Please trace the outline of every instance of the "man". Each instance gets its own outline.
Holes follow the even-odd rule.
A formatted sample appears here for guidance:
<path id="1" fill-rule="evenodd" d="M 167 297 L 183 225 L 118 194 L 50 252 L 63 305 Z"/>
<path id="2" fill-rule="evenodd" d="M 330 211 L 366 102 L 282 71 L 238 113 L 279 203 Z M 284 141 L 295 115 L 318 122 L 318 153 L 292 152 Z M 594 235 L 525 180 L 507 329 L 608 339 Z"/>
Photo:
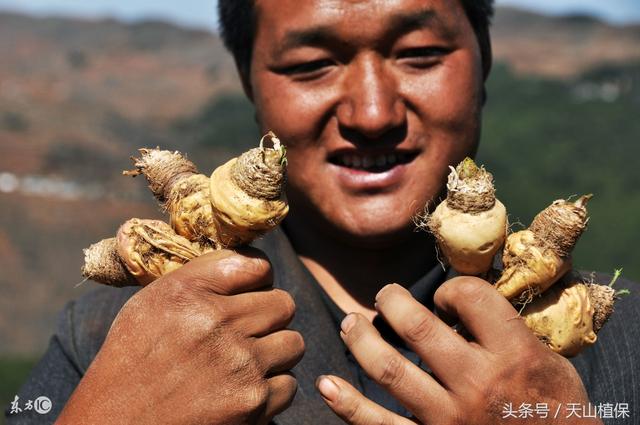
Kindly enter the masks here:
<path id="1" fill-rule="evenodd" d="M 624 299 L 595 347 L 573 361 L 576 367 L 541 344 L 517 317 L 517 311 L 486 282 L 466 276 L 448 280 L 437 264 L 433 240 L 412 230 L 415 211 L 441 196 L 449 165 L 475 153 L 479 139 L 484 86 L 491 62 L 487 28 L 492 1 L 396 0 L 220 0 L 223 35 L 236 60 L 246 94 L 254 104 L 261 129 L 272 129 L 287 145 L 289 161 L 288 195 L 291 211 L 282 228 L 255 244 L 260 250 L 220 251 L 197 259 L 139 291 L 102 288 L 67 308 L 51 348 L 20 395 L 51 394 L 61 424 L 94 423 L 329 424 L 411 424 L 410 415 L 421 423 L 492 424 L 522 420 L 529 424 L 546 422 L 533 405 L 556 423 L 601 423 L 600 419 L 583 417 L 590 401 L 622 403 L 637 409 L 638 366 L 637 327 L 623 327 L 640 313 L 638 297 Z M 462 322 L 471 335 L 469 341 L 452 330 L 446 323 Z M 10 418 L 19 423 L 35 416 L 17 415 Z"/>

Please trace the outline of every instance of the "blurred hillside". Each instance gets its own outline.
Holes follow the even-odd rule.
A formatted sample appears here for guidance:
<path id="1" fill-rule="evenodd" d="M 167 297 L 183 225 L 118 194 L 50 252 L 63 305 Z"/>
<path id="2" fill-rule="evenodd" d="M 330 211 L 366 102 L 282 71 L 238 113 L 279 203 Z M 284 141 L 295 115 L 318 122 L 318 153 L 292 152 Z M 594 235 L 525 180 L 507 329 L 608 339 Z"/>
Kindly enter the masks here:
<path id="1" fill-rule="evenodd" d="M 158 22 L 127 24 L 109 20 L 83 21 L 55 18 L 38 19 L 14 14 L 0 14 L 0 290 L 0 354 L 36 354 L 43 351 L 57 311 L 69 300 L 82 294 L 90 284 L 74 288 L 81 279 L 82 249 L 97 240 L 112 235 L 122 221 L 132 216 L 160 217 L 143 181 L 122 177 L 120 171 L 131 167 L 129 158 L 140 146 L 158 146 L 186 151 L 204 171 L 257 141 L 251 107 L 241 94 L 232 62 L 215 35 Z M 627 276 L 640 280 L 640 263 L 631 243 L 638 235 L 640 195 L 635 167 L 639 153 L 640 122 L 636 119 L 640 110 L 640 26 L 615 27 L 584 17 L 551 18 L 510 9 L 500 9 L 493 29 L 496 66 L 489 82 L 489 93 L 480 158 L 495 174 L 499 195 L 513 216 L 524 223 L 553 199 L 593 191 L 590 226 L 575 255 L 578 267 L 608 271 L 623 265 Z"/>
<path id="2" fill-rule="evenodd" d="M 511 221 L 529 224 L 535 214 L 555 199 L 590 193 L 595 194 L 589 205 L 590 222 L 574 253 L 574 266 L 579 269 L 612 272 L 614 268 L 624 267 L 625 275 L 636 280 L 640 278 L 640 254 L 633 249 L 640 232 L 640 195 L 637 168 L 640 151 L 640 122 L 637 118 L 640 111 L 640 61 L 634 64 L 600 66 L 567 81 L 530 77 L 522 78 L 515 76 L 505 64 L 495 68 L 488 84 L 489 100 L 486 108 L 479 159 L 494 174 L 498 196 L 507 206 Z"/>
<path id="3" fill-rule="evenodd" d="M 519 74 L 545 76 L 555 78 L 569 79 L 592 68 L 605 64 L 624 63 L 640 59 L 640 24 L 621 26 L 611 26 L 589 16 L 575 15 L 551 18 L 511 8 L 498 8 L 491 32 L 494 55 L 497 60 L 506 62 Z"/>
<path id="4" fill-rule="evenodd" d="M 128 216 L 159 217 L 158 209 L 148 195 L 143 180 L 135 181 L 121 176 L 121 170 L 131 167 L 130 157 L 141 146 L 182 147 L 191 153 L 188 140 L 170 129 L 179 117 L 197 115 L 204 104 L 222 91 L 238 92 L 232 62 L 226 58 L 220 41 L 210 33 L 183 29 L 159 21 L 127 25 L 110 20 L 95 22 L 61 19 L 39 19 L 13 14 L 0 14 L 0 236 L 0 354 L 40 353 L 44 348 L 55 323 L 56 312 L 66 303 L 87 289 L 73 287 L 81 280 L 82 248 L 113 233 Z"/>

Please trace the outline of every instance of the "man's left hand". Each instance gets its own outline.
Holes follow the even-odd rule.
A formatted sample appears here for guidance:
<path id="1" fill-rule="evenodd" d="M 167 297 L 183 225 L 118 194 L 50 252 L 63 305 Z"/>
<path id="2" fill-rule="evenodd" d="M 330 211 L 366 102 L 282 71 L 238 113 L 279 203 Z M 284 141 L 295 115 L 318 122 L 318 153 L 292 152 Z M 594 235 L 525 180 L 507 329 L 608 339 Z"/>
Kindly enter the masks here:
<path id="1" fill-rule="evenodd" d="M 582 423 L 602 423 L 597 419 L 591 421 L 566 414 L 567 406 L 588 406 L 589 400 L 579 375 L 569 361 L 552 351 L 538 340 L 519 317 L 513 306 L 488 283 L 478 278 L 460 277 L 446 282 L 436 292 L 434 299 L 437 309 L 446 317 L 459 320 L 472 337 L 467 340 L 412 297 L 407 290 L 398 285 L 387 285 L 376 296 L 376 310 L 431 370 L 430 375 L 405 358 L 382 338 L 373 325 L 363 315 L 351 314 L 343 320 L 341 335 L 344 341 L 365 372 L 405 406 L 415 416 L 411 420 L 400 416 L 367 399 L 343 379 L 333 376 L 322 376 L 317 380 L 318 389 L 331 409 L 347 423 L 357 425 L 381 424 L 396 425 L 415 424 L 413 419 L 426 424 L 477 424 L 524 423 L 531 425 L 552 421 L 559 424 Z M 545 419 L 536 410 L 524 415 L 517 409 L 523 405 L 548 407 Z M 516 413 L 507 411 L 509 405 Z"/>

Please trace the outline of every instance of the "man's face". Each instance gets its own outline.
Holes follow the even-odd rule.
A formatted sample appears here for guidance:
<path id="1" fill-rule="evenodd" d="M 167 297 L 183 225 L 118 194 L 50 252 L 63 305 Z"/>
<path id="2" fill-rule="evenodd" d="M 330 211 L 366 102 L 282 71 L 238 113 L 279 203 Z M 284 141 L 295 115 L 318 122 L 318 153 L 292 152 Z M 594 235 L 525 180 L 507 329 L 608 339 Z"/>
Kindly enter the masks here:
<path id="1" fill-rule="evenodd" d="M 441 192 L 450 166 L 475 152 L 479 136 L 482 84 L 481 56 L 475 35 L 461 5 L 454 0 L 256 0 L 257 26 L 249 83 L 262 131 L 273 130 L 286 145 L 288 154 L 288 194 L 292 214 L 301 221 L 355 244 L 393 244 L 403 240 L 413 229 L 412 216 L 428 202 L 434 203 Z"/>

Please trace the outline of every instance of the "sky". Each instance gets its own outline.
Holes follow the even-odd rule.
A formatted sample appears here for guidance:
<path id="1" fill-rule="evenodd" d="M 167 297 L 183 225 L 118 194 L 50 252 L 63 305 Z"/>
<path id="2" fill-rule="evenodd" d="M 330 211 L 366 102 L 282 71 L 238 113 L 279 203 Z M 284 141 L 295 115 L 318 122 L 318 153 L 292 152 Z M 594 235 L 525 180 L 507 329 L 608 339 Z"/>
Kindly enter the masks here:
<path id="1" fill-rule="evenodd" d="M 92 17 L 112 16 L 128 21 L 149 18 L 158 18 L 189 26 L 211 29 L 215 29 L 216 18 L 216 0 L 43 0 L 0 0 L 0 10 L 8 10 L 28 12 L 41 15 L 53 14 Z M 510 5 L 550 14 L 584 13 L 596 16 L 613 23 L 640 22 L 640 0 L 496 0 L 496 5 Z"/>

